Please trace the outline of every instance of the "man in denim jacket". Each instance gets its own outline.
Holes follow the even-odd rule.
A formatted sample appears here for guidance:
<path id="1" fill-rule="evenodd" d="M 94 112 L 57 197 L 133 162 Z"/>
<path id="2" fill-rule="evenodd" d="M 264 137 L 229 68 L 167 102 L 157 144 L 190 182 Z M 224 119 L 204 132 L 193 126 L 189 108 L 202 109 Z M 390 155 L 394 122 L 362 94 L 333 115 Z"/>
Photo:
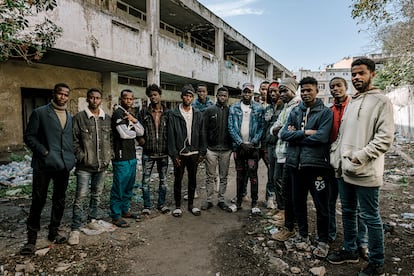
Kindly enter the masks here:
<path id="1" fill-rule="evenodd" d="M 261 104 L 252 101 L 252 97 L 254 92 L 254 86 L 250 83 L 245 83 L 242 87 L 242 99 L 240 102 L 233 104 L 230 108 L 228 122 L 230 134 L 233 140 L 233 148 L 237 174 L 237 209 L 241 209 L 243 193 L 243 184 L 246 177 L 250 177 L 252 203 L 251 208 L 252 214 L 260 214 L 261 212 L 257 205 L 258 197 L 258 178 L 257 174 L 258 166 L 260 143 L 263 134 L 264 122 L 264 110 Z"/>

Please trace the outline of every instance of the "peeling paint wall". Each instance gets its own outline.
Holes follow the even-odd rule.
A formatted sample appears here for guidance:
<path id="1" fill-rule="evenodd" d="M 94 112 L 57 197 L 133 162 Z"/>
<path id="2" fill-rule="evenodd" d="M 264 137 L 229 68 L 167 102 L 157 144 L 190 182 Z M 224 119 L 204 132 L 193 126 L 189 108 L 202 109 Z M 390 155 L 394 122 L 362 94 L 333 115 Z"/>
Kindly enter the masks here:
<path id="1" fill-rule="evenodd" d="M 68 107 L 72 114 L 77 113 L 78 107 L 78 97 L 85 97 L 87 89 L 93 87 L 102 88 L 101 82 L 101 74 L 94 72 L 85 71 L 40 64 L 35 64 L 29 65 L 22 61 L 9 61 L 6 63 L 0 63 L 0 138 L 0 151 L 4 151 L 8 149 L 21 148 L 23 144 L 22 96 L 21 95 L 21 88 L 53 89 L 54 85 L 59 82 L 67 83 L 71 87 L 71 92 Z M 109 104 L 107 94 L 104 90 L 103 109 L 108 110 Z"/>

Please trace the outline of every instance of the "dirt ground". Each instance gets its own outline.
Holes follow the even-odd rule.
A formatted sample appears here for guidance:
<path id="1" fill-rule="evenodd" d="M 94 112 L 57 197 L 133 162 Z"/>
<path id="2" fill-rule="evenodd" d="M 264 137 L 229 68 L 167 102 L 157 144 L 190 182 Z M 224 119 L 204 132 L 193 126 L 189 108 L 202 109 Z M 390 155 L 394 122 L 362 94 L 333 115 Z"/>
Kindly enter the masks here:
<path id="1" fill-rule="evenodd" d="M 79 246 L 59 245 L 52 244 L 46 240 L 50 208 L 49 200 L 43 214 L 37 249 L 49 250 L 44 256 L 23 257 L 17 253 L 26 240 L 25 223 L 30 205 L 30 197 L 22 195 L 0 199 L 0 275 L 217 275 L 322 275 L 325 269 L 327 275 L 354 275 L 367 264 L 361 261 L 357 264 L 339 265 L 331 265 L 327 261 L 315 259 L 309 251 L 287 250 L 284 244 L 271 240 L 270 231 L 275 229 L 271 219 L 272 213 L 267 211 L 264 204 L 264 189 L 267 177 L 264 163 L 260 161 L 259 179 L 262 216 L 254 217 L 250 215 L 249 203 L 245 202 L 242 210 L 236 213 L 228 213 L 221 210 L 216 206 L 197 217 L 185 210 L 181 218 L 175 218 L 169 214 L 163 215 L 154 210 L 151 215 L 137 222 L 130 221 L 131 227 L 93 236 L 82 235 Z M 400 143 L 387 155 L 385 184 L 381 192 L 381 214 L 386 227 L 385 241 L 386 247 L 386 271 L 388 275 L 414 275 L 414 219 L 402 216 L 403 213 L 414 213 L 413 163 L 414 149 L 410 143 Z M 60 233 L 69 234 L 73 195 L 73 189 L 69 188 L 67 206 Z M 226 195 L 229 200 L 235 195 L 235 171 L 233 161 L 231 165 L 228 189 Z M 109 221 L 107 214 L 110 185 L 106 184 L 101 209 L 102 219 Z M 308 204 L 310 215 L 311 240 L 315 239 L 315 214 L 311 199 Z M 332 250 L 340 248 L 342 239 L 340 211 L 338 214 L 338 239 L 330 245 Z M 140 211 L 143 203 L 139 197 L 140 192 L 137 187 L 133 205 L 133 211 Z M 172 170 L 168 177 L 169 191 L 167 201 L 170 207 L 174 207 L 172 196 Z M 195 201 L 196 205 L 200 205 L 205 197 L 205 190 L 199 189 L 200 198 Z M 200 165 L 199 186 L 204 178 L 204 169 Z M 310 273 L 311 268 L 318 268 L 318 272 Z"/>

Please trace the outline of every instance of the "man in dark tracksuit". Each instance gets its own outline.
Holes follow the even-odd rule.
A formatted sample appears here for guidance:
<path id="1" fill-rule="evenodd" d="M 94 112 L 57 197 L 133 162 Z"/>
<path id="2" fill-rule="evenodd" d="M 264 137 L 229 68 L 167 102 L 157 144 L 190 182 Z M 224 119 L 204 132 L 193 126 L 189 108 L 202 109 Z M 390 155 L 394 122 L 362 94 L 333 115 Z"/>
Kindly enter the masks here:
<path id="1" fill-rule="evenodd" d="M 66 237 L 59 235 L 58 231 L 64 211 L 66 190 L 68 185 L 69 173 L 75 164 L 75 158 L 73 148 L 72 123 L 72 117 L 66 109 L 70 90 L 68 85 L 63 83 L 55 84 L 51 103 L 35 109 L 31 114 L 24 137 L 24 141 L 33 153 L 32 162 L 33 173 L 32 196 L 32 203 L 27 221 L 27 229 L 28 241 L 20 251 L 21 255 L 30 255 L 34 253 L 37 239 L 37 233 L 40 229 L 40 216 L 46 201 L 49 184 L 50 180 L 53 180 L 52 211 L 49 227 L 49 232 L 48 239 L 57 243 L 63 243 L 67 241 Z"/>
<path id="2" fill-rule="evenodd" d="M 188 210 L 194 215 L 198 216 L 202 213 L 199 208 L 194 207 L 193 203 L 196 186 L 196 178 L 198 163 L 204 159 L 206 149 L 203 144 L 202 133 L 202 113 L 191 106 L 195 93 L 194 88 L 190 85 L 185 85 L 182 89 L 181 97 L 182 103 L 169 113 L 168 134 L 168 152 L 174 163 L 174 197 L 176 207 L 172 214 L 176 217 L 182 216 L 181 203 L 181 191 L 182 181 L 184 173 L 184 169 L 187 168 L 188 178 Z"/>
<path id="3" fill-rule="evenodd" d="M 323 104 L 322 100 L 317 98 L 318 86 L 316 79 L 309 77 L 305 77 L 300 81 L 302 102 L 292 110 L 281 132 L 281 139 L 288 142 L 286 165 L 289 169 L 291 175 L 294 209 L 299 228 L 299 234 L 297 242 L 308 242 L 307 196 L 310 191 L 317 211 L 317 228 L 319 243 L 313 252 L 317 257 L 326 258 L 329 249 L 328 240 L 329 217 L 328 215 L 329 179 L 329 144 L 330 132 L 332 127 L 333 115 L 331 110 Z"/>

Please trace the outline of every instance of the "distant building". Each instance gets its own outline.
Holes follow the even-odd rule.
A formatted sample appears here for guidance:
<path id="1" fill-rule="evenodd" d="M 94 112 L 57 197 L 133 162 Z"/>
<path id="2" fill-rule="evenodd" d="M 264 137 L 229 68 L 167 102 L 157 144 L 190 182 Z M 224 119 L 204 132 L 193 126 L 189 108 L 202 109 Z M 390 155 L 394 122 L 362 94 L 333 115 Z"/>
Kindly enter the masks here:
<path id="1" fill-rule="evenodd" d="M 150 83 L 159 84 L 163 90 L 162 99 L 167 106 L 173 107 L 180 99 L 180 91 L 183 84 L 190 83 L 194 85 L 201 82 L 206 84 L 211 95 L 221 86 L 227 87 L 233 97 L 239 96 L 242 83 L 251 82 L 258 86 L 261 81 L 277 79 L 294 75 L 289 70 L 197 1 L 193 0 L 121 0 L 86 0 L 80 1 L 60 0 L 56 9 L 47 13 L 47 17 L 63 28 L 63 36 L 58 39 L 54 48 L 49 49 L 42 60 L 38 63 L 28 64 L 21 60 L 13 59 L 0 64 L 0 151 L 21 147 L 23 143 L 23 133 L 29 117 L 33 109 L 48 102 L 51 97 L 51 89 L 56 82 L 66 82 L 72 89 L 69 105 L 70 112 L 75 114 L 84 103 L 87 89 L 93 87 L 100 88 L 103 92 L 103 108 L 111 114 L 113 105 L 117 103 L 120 91 L 125 88 L 131 89 L 142 104 L 146 103 L 145 88 Z"/>

